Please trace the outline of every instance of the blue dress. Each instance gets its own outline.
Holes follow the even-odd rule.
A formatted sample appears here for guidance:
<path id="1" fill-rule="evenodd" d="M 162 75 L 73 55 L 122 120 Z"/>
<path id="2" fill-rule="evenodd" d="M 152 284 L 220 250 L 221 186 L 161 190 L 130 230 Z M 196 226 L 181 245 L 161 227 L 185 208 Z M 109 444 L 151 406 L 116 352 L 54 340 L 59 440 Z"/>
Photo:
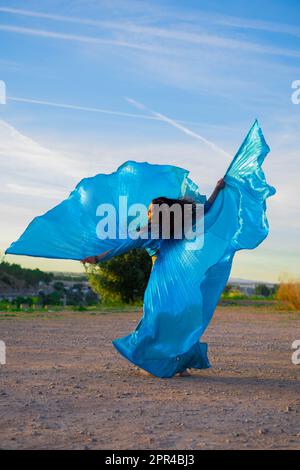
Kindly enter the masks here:
<path id="1" fill-rule="evenodd" d="M 208 368 L 207 344 L 199 342 L 211 319 L 219 299 L 228 279 L 235 252 L 242 249 L 253 249 L 263 241 L 268 233 L 268 222 L 266 216 L 266 199 L 275 193 L 275 189 L 268 185 L 261 166 L 269 150 L 259 126 L 256 120 L 225 174 L 226 185 L 204 217 L 204 229 L 203 246 L 197 250 L 189 250 L 187 239 L 177 240 L 160 240 L 159 245 L 159 255 L 153 267 L 144 298 L 143 315 L 135 330 L 127 336 L 114 340 L 113 345 L 122 355 L 133 363 L 158 377 L 169 377 L 188 368 Z M 20 238 L 7 249 L 6 253 L 53 258 L 81 260 L 86 257 L 106 253 L 102 260 L 106 260 L 134 248 L 146 248 L 152 255 L 157 248 L 157 241 L 121 237 L 119 233 L 112 239 L 100 240 L 97 235 L 97 207 L 103 203 L 113 204 L 116 209 L 117 225 L 121 223 L 119 212 L 120 195 L 127 196 L 128 204 L 141 203 L 148 206 L 152 199 L 161 196 L 172 198 L 189 198 L 204 203 L 206 198 L 201 194 L 197 185 L 189 179 L 187 170 L 170 165 L 157 165 L 128 161 L 110 175 L 101 174 L 82 180 L 68 198 L 45 214 L 33 220 Z"/>

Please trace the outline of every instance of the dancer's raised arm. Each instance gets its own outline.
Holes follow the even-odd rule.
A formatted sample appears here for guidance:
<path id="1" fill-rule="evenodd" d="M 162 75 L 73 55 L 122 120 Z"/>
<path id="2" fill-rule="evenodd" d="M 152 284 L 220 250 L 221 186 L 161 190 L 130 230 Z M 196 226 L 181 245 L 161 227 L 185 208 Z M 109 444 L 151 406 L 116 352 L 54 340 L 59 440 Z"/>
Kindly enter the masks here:
<path id="1" fill-rule="evenodd" d="M 215 200 L 219 193 L 225 186 L 225 182 L 224 178 L 221 178 L 217 183 L 210 197 L 208 198 L 206 203 L 205 204 L 205 212 L 212 206 Z"/>

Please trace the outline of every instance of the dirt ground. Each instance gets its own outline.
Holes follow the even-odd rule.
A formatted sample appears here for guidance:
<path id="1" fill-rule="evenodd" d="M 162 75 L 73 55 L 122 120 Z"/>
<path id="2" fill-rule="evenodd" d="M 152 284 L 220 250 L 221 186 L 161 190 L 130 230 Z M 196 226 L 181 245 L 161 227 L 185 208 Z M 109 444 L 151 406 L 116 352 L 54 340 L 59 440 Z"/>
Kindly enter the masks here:
<path id="1" fill-rule="evenodd" d="M 219 307 L 204 338 L 209 344 L 209 357 L 213 367 L 209 370 L 195 371 L 191 377 L 160 379 L 145 376 L 118 354 L 111 344 L 111 339 L 129 333 L 137 323 L 140 313 L 131 312 L 115 313 L 51 313 L 35 318 L 29 315 L 10 317 L 0 313 L 0 340 L 6 341 L 7 365 L 0 365 L 0 448 L 5 449 L 243 449 L 300 449 L 300 367 L 291 363 L 291 343 L 300 337 L 300 313 L 273 312 L 266 308 L 242 307 Z"/>

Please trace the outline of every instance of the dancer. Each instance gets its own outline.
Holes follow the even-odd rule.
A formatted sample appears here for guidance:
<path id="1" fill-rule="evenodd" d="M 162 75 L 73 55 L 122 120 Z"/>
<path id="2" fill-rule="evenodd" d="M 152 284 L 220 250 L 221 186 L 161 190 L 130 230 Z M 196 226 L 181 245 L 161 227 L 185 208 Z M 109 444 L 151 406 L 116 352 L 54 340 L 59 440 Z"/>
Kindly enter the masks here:
<path id="1" fill-rule="evenodd" d="M 189 200 L 193 204 L 206 204 L 206 198 L 200 192 L 198 186 L 188 178 L 188 171 L 171 165 L 154 165 L 129 161 L 123 164 L 116 172 L 109 175 L 100 174 L 81 181 L 67 199 L 42 216 L 33 220 L 20 238 L 9 247 L 6 253 L 53 258 L 85 260 L 95 256 L 97 262 L 105 261 L 134 248 L 146 248 L 150 255 L 157 255 L 144 296 L 143 316 L 136 328 L 131 334 L 113 341 L 114 346 L 127 359 L 139 367 L 158 377 L 171 377 L 188 369 L 199 369 L 211 367 L 207 355 L 207 344 L 199 342 L 210 321 L 229 276 L 234 255 L 238 250 L 256 248 L 268 234 L 268 224 L 266 216 L 266 199 L 275 193 L 275 189 L 267 184 L 261 165 L 269 150 L 259 126 L 256 120 L 225 174 L 223 189 L 216 192 L 213 203 L 204 214 L 203 245 L 196 249 L 191 249 L 191 242 L 186 236 L 179 239 L 146 239 L 124 235 L 124 231 L 110 228 L 108 238 L 98 237 L 104 226 L 98 219 L 113 205 L 118 229 L 123 226 L 123 214 L 132 223 L 132 213 L 124 207 L 124 195 L 128 207 L 149 206 L 152 201 L 160 197 L 178 200 Z"/>

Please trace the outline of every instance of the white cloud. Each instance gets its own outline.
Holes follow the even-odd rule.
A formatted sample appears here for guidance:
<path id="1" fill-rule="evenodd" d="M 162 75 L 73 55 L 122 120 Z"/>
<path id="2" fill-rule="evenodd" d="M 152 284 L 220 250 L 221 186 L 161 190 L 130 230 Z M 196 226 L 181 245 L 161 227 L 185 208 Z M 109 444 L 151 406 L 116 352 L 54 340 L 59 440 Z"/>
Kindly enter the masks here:
<path id="1" fill-rule="evenodd" d="M 0 24 L 0 31 L 25 35 L 35 36 L 42 37 L 50 39 L 57 39 L 72 42 L 76 42 L 92 44 L 113 46 L 129 48 L 141 50 L 151 52 L 159 52 L 163 54 L 167 52 L 165 48 L 157 46 L 157 47 L 145 44 L 138 43 L 132 42 L 128 42 L 124 40 L 110 39 L 90 36 L 73 34 L 63 33 L 53 31 L 31 28 L 16 26 L 5 24 Z M 168 53 L 172 53 L 169 50 Z"/>
<path id="2" fill-rule="evenodd" d="M 0 120 L 0 149 L 1 167 L 6 166 L 6 168 L 10 168 L 17 173 L 21 171 L 31 171 L 35 172 L 40 171 L 41 176 L 49 178 L 51 171 L 59 175 L 63 174 L 64 177 L 68 177 L 70 172 L 70 168 L 72 168 L 72 175 L 81 175 L 80 168 L 75 166 L 70 158 L 66 156 L 49 150 L 15 129 L 15 128 L 3 120 Z M 3 178 L 3 170 L 2 175 Z"/>
<path id="3" fill-rule="evenodd" d="M 216 22 L 224 26 L 240 28 L 245 29 L 250 29 L 281 34 L 295 37 L 300 38 L 300 28 L 291 24 L 279 23 L 269 21 L 257 20 L 253 20 L 244 18 L 220 16 L 216 16 Z"/>
<path id="4" fill-rule="evenodd" d="M 204 13 L 195 15 L 192 22 L 184 22 L 185 15 L 180 15 L 180 9 L 174 16 L 174 10 L 169 9 L 169 16 L 177 23 L 176 27 L 168 28 L 146 25 L 140 22 L 136 23 L 130 16 L 125 16 L 126 20 L 120 21 L 95 20 L 88 18 L 67 16 L 28 10 L 5 7 L 0 7 L 2 12 L 42 19 L 94 27 L 106 32 L 106 37 L 98 37 L 74 34 L 16 26 L 4 24 L 0 24 L 0 30 L 13 33 L 38 36 L 69 41 L 117 46 L 165 54 L 173 54 L 177 53 L 174 42 L 223 49 L 227 49 L 259 54 L 265 54 L 298 58 L 300 54 L 297 49 L 281 48 L 258 42 L 240 39 L 236 39 L 234 35 L 228 36 L 228 32 L 223 34 L 210 34 L 205 31 L 205 18 L 209 20 L 210 25 L 216 24 L 225 26 L 240 27 L 295 35 L 300 37 L 300 28 L 268 22 L 250 21 L 244 19 Z M 162 39 L 169 40 L 168 48 L 160 46 Z M 154 39 L 159 39 L 159 43 L 154 43 Z M 123 33 L 122 39 L 118 33 Z M 114 37 L 112 32 L 116 32 Z M 184 27 L 181 26 L 181 21 Z"/>
<path id="5" fill-rule="evenodd" d="M 42 186 L 29 186 L 13 183 L 8 183 L 0 188 L 0 193 L 4 193 L 34 197 L 40 197 L 48 199 L 57 200 L 62 199 L 66 197 L 66 193 L 64 191 L 60 191 L 54 188 L 46 188 Z"/>

